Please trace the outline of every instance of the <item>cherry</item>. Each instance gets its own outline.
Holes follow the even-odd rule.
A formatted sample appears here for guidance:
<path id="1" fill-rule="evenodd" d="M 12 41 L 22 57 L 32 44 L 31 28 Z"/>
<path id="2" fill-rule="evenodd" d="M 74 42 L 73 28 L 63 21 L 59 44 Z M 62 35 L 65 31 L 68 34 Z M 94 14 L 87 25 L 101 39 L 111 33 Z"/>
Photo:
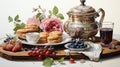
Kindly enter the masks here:
<path id="1" fill-rule="evenodd" d="M 52 52 L 52 57 L 55 58 L 56 57 L 56 53 L 54 52 Z"/>
<path id="2" fill-rule="evenodd" d="M 39 49 L 39 47 L 35 47 L 34 51 L 40 50 Z"/>
<path id="3" fill-rule="evenodd" d="M 42 55 L 39 55 L 38 58 L 38 60 L 42 60 L 43 59 Z"/>
<path id="4" fill-rule="evenodd" d="M 33 56 L 37 56 L 37 55 L 36 51 L 33 51 Z"/>
<path id="5" fill-rule="evenodd" d="M 33 56 L 33 52 L 31 51 L 29 51 L 28 54 L 29 56 Z"/>
<path id="6" fill-rule="evenodd" d="M 36 52 L 35 50 L 37 57 L 40 53 L 40 52 L 38 49 Z"/>
<path id="7" fill-rule="evenodd" d="M 51 54 L 52 51 L 52 48 L 48 48 L 48 50 Z"/>
<path id="8" fill-rule="evenodd" d="M 40 50 L 39 55 L 44 55 L 43 51 L 41 51 Z"/>
<path id="9" fill-rule="evenodd" d="M 49 47 L 48 46 L 44 46 L 44 49 L 47 50 L 48 50 Z"/>
<path id="10" fill-rule="evenodd" d="M 69 62 L 70 60 L 70 63 L 75 63 L 75 60 L 72 58 L 70 58 Z"/>
<path id="11" fill-rule="evenodd" d="M 49 57 L 50 56 L 50 52 L 48 50 L 45 54 L 46 57 Z"/>

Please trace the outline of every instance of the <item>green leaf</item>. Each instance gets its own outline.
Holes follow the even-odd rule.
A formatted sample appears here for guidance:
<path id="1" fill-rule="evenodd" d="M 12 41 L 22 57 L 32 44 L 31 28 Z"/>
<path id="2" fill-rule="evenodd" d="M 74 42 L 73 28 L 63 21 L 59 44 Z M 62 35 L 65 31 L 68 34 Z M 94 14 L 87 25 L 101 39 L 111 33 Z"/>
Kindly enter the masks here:
<path id="1" fill-rule="evenodd" d="M 16 22 L 21 22 L 21 20 L 16 20 Z"/>
<path id="2" fill-rule="evenodd" d="M 53 58 L 47 58 L 43 61 L 43 65 L 46 67 L 51 67 L 51 66 L 54 62 Z"/>
<path id="3" fill-rule="evenodd" d="M 61 63 L 64 61 L 64 57 L 63 57 L 59 59 L 58 62 Z"/>
<path id="4" fill-rule="evenodd" d="M 39 11 L 36 16 L 36 17 L 38 20 L 41 14 Z"/>
<path id="5" fill-rule="evenodd" d="M 19 19 L 19 15 L 16 15 L 14 19 L 15 22 L 16 20 L 16 23 Z"/>
<path id="6" fill-rule="evenodd" d="M 53 14 L 56 15 L 59 11 L 57 7 L 55 5 L 53 9 Z"/>
<path id="7" fill-rule="evenodd" d="M 49 14 L 52 15 L 52 11 L 50 10 L 49 9 Z"/>
<path id="8" fill-rule="evenodd" d="M 25 24 L 23 23 L 19 24 L 16 24 L 14 30 L 13 28 L 14 32 L 15 34 L 18 29 L 23 29 L 25 26 Z"/>
<path id="9" fill-rule="evenodd" d="M 64 18 L 63 14 L 59 13 L 58 15 L 57 13 L 57 17 L 61 19 L 65 19 Z"/>
<path id="10" fill-rule="evenodd" d="M 8 20 L 9 22 L 13 22 L 13 18 L 10 16 L 9 15 Z"/>

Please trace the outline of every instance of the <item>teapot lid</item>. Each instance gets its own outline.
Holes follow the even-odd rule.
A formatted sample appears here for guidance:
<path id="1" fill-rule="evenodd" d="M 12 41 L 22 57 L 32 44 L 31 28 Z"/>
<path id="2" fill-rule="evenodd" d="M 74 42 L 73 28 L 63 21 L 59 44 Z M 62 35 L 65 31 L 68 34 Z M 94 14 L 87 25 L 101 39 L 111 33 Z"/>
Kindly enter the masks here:
<path id="1" fill-rule="evenodd" d="M 94 8 L 90 6 L 88 6 L 84 4 L 86 0 L 80 0 L 81 4 L 77 6 L 70 9 L 70 11 L 66 14 L 71 15 L 77 15 L 82 16 L 80 15 L 85 16 L 93 16 L 96 12 Z"/>

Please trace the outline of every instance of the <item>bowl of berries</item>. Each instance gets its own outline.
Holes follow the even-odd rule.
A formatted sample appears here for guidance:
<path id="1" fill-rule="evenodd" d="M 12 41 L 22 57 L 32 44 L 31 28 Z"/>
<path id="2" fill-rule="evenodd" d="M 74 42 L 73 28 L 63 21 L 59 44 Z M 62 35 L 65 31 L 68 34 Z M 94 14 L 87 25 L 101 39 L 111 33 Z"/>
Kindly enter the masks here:
<path id="1" fill-rule="evenodd" d="M 82 39 L 75 39 L 74 41 L 73 39 L 71 43 L 67 43 L 65 46 L 65 48 L 69 48 L 67 49 L 75 51 L 79 51 L 82 50 L 80 51 L 86 50 L 92 47 L 90 46 L 91 42 L 85 41 Z"/>

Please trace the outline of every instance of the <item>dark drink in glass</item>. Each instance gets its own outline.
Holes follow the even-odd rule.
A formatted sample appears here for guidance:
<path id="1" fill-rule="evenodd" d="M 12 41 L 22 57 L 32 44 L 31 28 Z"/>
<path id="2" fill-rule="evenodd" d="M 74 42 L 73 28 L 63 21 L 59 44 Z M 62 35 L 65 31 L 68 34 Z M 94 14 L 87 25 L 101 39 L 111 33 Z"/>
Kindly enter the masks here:
<path id="1" fill-rule="evenodd" d="M 106 47 L 110 47 L 112 41 L 113 35 L 113 31 L 114 23 L 110 22 L 103 22 L 101 26 L 100 27 L 100 33 L 101 45 Z"/>
<path id="2" fill-rule="evenodd" d="M 107 46 L 112 42 L 113 29 L 111 28 L 101 28 L 100 31 L 100 37 L 102 44 L 102 45 Z"/>

